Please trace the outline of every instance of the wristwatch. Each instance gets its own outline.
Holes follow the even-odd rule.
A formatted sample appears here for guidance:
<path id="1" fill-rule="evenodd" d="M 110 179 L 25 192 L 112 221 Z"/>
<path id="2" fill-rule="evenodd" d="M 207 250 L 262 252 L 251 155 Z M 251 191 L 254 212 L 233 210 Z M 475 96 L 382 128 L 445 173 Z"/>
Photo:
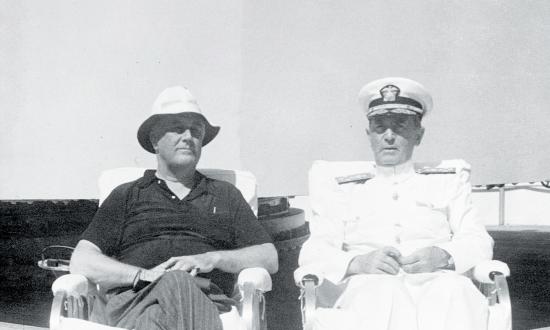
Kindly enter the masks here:
<path id="1" fill-rule="evenodd" d="M 134 292 L 140 291 L 142 289 L 152 282 L 151 281 L 147 279 L 144 279 L 144 273 L 142 269 L 139 269 L 136 274 L 134 278 L 132 288 Z"/>

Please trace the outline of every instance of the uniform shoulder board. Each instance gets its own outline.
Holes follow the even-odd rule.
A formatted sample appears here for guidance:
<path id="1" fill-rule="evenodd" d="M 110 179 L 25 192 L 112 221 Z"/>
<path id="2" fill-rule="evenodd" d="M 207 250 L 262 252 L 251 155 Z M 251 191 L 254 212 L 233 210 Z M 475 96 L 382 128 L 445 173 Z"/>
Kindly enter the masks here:
<path id="1" fill-rule="evenodd" d="M 360 173 L 356 174 L 345 176 L 336 177 L 335 179 L 339 185 L 343 184 L 352 183 L 363 183 L 373 178 L 375 176 L 371 173 Z"/>
<path id="2" fill-rule="evenodd" d="M 456 174 L 456 168 L 450 168 L 430 167 L 424 167 L 416 170 L 417 173 L 420 174 L 426 175 L 433 174 Z"/>

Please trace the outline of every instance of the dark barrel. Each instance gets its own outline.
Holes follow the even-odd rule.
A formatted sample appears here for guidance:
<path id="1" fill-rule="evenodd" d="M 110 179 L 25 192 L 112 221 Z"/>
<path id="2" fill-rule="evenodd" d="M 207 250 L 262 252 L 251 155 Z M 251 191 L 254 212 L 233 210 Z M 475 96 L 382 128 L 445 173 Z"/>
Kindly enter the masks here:
<path id="1" fill-rule="evenodd" d="M 279 255 L 279 270 L 277 274 L 272 275 L 273 285 L 273 290 L 266 294 L 267 304 L 266 310 L 267 314 L 267 322 L 269 330 L 288 330 L 301 329 L 301 315 L 299 297 L 300 293 L 294 282 L 293 273 L 298 266 L 298 259 L 301 246 L 309 236 L 309 228 L 305 218 L 304 210 L 290 207 L 287 197 L 272 197 L 268 198 L 259 198 L 259 208 L 258 217 L 260 222 L 272 236 Z"/>

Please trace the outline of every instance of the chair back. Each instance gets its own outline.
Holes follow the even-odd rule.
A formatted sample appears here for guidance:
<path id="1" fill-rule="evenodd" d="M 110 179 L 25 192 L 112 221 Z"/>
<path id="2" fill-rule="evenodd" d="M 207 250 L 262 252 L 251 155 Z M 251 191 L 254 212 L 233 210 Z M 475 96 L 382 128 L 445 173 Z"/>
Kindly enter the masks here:
<path id="1" fill-rule="evenodd" d="M 258 211 L 257 190 L 257 184 L 255 176 L 251 172 L 239 170 L 219 169 L 199 169 L 198 171 L 210 178 L 224 181 L 232 184 L 239 189 L 245 199 L 250 206 L 256 216 Z M 105 199 L 111 192 L 115 188 L 121 184 L 135 180 L 143 176 L 146 168 L 132 167 L 123 167 L 105 170 L 101 173 L 98 181 L 99 191 L 99 204 L 101 205 Z"/>

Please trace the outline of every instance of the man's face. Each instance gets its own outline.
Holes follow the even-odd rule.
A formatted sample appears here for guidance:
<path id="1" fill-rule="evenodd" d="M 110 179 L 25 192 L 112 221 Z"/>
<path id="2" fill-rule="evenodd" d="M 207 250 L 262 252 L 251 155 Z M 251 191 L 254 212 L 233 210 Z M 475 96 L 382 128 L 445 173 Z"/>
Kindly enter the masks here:
<path id="1" fill-rule="evenodd" d="M 393 166 L 401 164 L 411 159 L 414 147 L 420 144 L 424 133 L 424 129 L 420 124 L 420 120 L 416 115 L 399 114 L 388 113 L 390 114 L 376 115 L 369 118 L 369 127 L 367 131 L 377 166 Z"/>
<path id="2" fill-rule="evenodd" d="M 202 143 L 205 132 L 205 125 L 200 119 L 181 118 L 174 120 L 169 120 L 162 121 L 156 125 L 153 129 L 152 135 L 158 138 L 152 138 L 152 143 L 155 150 L 158 155 L 158 160 L 170 167 L 176 166 L 195 166 L 199 161 L 201 154 Z"/>

